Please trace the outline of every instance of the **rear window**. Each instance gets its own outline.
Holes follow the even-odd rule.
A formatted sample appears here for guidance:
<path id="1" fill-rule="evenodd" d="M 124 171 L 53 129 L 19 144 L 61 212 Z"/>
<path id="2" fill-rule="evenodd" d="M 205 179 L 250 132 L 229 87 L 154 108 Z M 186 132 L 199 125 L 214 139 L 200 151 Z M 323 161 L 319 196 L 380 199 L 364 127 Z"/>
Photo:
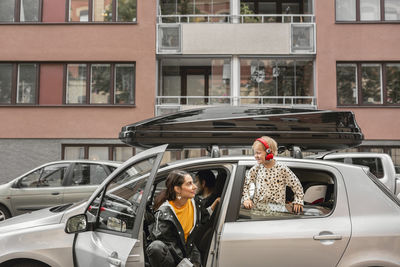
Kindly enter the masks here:
<path id="1" fill-rule="evenodd" d="M 384 176 L 384 172 L 381 159 L 379 158 L 371 157 L 373 158 L 352 158 L 352 163 L 354 164 L 361 165 L 369 167 L 371 173 L 375 175 L 378 178 L 383 178 Z"/>
<path id="2" fill-rule="evenodd" d="M 352 164 L 365 166 L 369 167 L 371 173 L 377 177 L 378 178 L 383 178 L 384 176 L 384 171 L 381 159 L 379 158 L 374 157 L 368 158 L 363 157 L 361 158 L 348 157 L 344 158 L 325 158 L 326 160 L 344 163 L 348 163 Z"/>

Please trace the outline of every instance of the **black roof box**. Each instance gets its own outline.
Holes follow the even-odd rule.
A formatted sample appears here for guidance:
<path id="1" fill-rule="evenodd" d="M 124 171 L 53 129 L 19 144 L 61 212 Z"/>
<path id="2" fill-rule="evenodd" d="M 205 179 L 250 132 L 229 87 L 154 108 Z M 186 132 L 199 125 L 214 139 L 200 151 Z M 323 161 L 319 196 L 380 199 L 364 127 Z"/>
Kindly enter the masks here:
<path id="1" fill-rule="evenodd" d="M 298 146 L 304 150 L 318 151 L 327 150 L 343 149 L 359 145 L 363 139 L 363 135 L 355 120 L 354 114 L 349 111 L 331 111 L 304 109 L 278 108 L 260 108 L 223 106 L 188 110 L 149 119 L 128 125 L 123 127 L 119 135 L 120 141 L 133 146 L 150 147 L 163 144 L 169 144 L 169 149 L 209 147 L 216 144 L 220 147 L 246 147 L 251 146 L 255 139 L 261 136 L 266 135 L 275 139 L 279 145 L 287 147 Z"/>

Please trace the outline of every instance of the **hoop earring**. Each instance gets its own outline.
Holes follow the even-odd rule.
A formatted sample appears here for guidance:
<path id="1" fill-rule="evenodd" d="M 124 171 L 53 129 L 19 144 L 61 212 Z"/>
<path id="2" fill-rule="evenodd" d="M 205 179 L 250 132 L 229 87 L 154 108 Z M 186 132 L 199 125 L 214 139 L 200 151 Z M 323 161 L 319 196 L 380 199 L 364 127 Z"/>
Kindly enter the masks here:
<path id="1" fill-rule="evenodd" d="M 180 193 L 179 195 L 178 193 L 177 198 L 179 200 L 182 198 Z"/>

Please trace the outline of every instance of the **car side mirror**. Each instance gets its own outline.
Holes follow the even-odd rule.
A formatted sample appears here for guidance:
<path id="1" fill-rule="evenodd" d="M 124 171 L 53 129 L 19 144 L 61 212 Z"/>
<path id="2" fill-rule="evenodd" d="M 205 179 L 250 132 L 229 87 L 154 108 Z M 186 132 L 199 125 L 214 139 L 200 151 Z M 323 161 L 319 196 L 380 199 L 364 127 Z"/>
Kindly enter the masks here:
<path id="1" fill-rule="evenodd" d="M 86 231 L 88 228 L 88 223 L 87 218 L 85 214 L 78 214 L 80 215 L 76 215 L 69 218 L 66 223 L 65 232 L 70 234 L 71 233 L 77 233 Z"/>

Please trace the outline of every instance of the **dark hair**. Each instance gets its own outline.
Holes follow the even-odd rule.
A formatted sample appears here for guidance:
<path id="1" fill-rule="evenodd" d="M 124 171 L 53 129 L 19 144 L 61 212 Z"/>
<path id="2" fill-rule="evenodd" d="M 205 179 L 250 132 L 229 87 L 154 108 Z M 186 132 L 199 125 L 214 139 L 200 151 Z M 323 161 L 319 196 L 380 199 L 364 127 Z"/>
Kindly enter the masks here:
<path id="1" fill-rule="evenodd" d="M 180 187 L 184 183 L 185 177 L 185 176 L 189 174 L 188 172 L 181 170 L 175 170 L 170 173 L 169 174 L 166 179 L 166 189 L 162 190 L 155 199 L 154 205 L 153 209 L 156 210 L 167 200 L 175 200 L 176 198 L 176 194 L 174 189 L 175 185 Z"/>
<path id="2" fill-rule="evenodd" d="M 202 183 L 202 181 L 206 181 L 205 182 L 206 187 L 211 188 L 212 188 L 215 186 L 216 180 L 214 173 L 210 170 L 201 170 L 197 172 L 197 176 L 199 180 L 200 183 Z"/>

